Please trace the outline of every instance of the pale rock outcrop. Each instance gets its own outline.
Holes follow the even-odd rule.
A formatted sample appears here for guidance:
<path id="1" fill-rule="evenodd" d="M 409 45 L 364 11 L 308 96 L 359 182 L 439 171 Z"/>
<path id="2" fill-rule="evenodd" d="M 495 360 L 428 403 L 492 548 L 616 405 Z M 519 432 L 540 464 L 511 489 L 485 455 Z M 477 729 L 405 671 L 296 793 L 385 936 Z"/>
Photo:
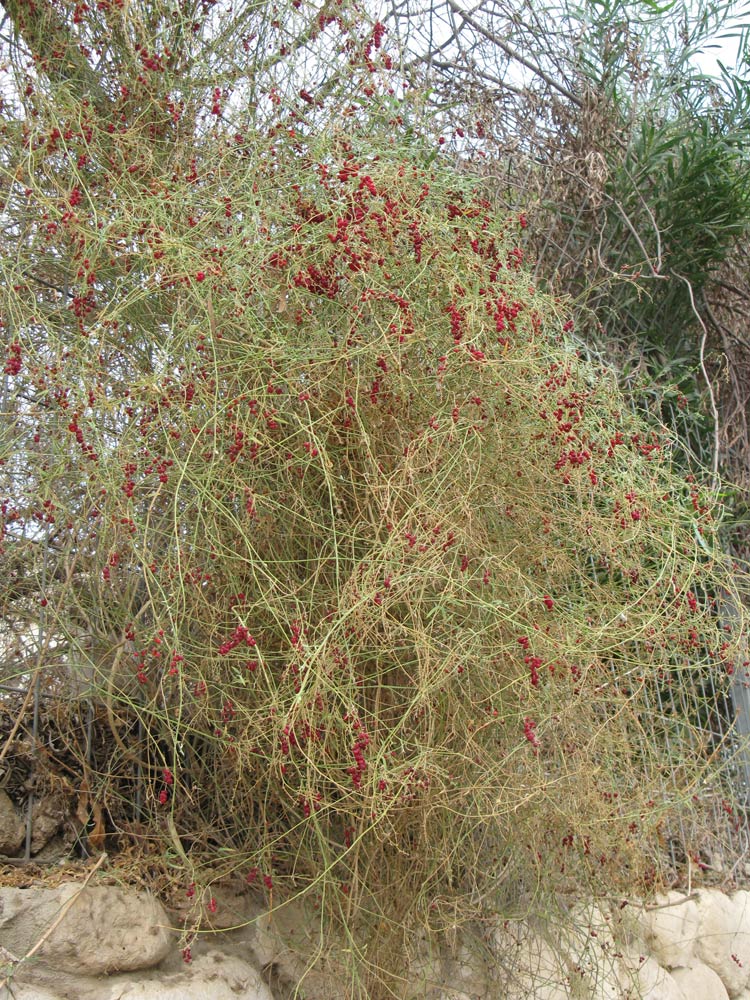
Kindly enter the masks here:
<path id="1" fill-rule="evenodd" d="M 668 969 L 689 966 L 694 958 L 695 948 L 699 925 L 699 912 L 696 900 L 676 891 L 672 891 L 664 895 L 659 895 L 653 904 L 641 910 L 639 921 L 645 945 L 651 955 L 663 966 Z"/>
<path id="2" fill-rule="evenodd" d="M 503 971 L 489 986 L 488 996 L 502 998 L 506 1000 L 527 1000 L 530 996 L 537 1000 L 569 1000 L 572 994 L 568 974 L 564 959 L 540 930 L 532 929 L 526 921 L 507 921 L 498 928 L 494 935 L 494 949 L 499 958 L 499 964 Z"/>
<path id="3" fill-rule="evenodd" d="M 441 949 L 423 935 L 418 934 L 413 936 L 410 946 L 408 970 L 408 978 L 409 984 L 406 990 L 409 1000 L 415 1000 L 429 996 L 434 996 L 435 991 L 444 981 L 444 956 Z"/>
<path id="4" fill-rule="evenodd" d="M 587 904 L 579 903 L 556 919 L 558 948 L 565 957 L 566 967 L 570 970 L 570 978 L 576 989 L 575 996 L 594 997 L 598 1000 L 619 1000 L 633 988 L 637 961 L 631 965 L 627 961 L 634 949 L 632 934 L 619 909 L 614 909 L 599 903 L 592 902 Z"/>
<path id="5" fill-rule="evenodd" d="M 448 983 L 457 996 L 463 995 L 488 997 L 488 984 L 490 980 L 490 972 L 486 959 L 486 955 L 482 955 L 480 948 L 470 947 L 464 942 L 457 947 L 453 947 L 450 959 L 445 963 L 444 982 Z"/>
<path id="6" fill-rule="evenodd" d="M 689 967 L 675 969 L 670 973 L 687 998 L 700 998 L 700 1000 L 728 1000 L 728 994 L 719 976 L 711 969 L 703 963 L 697 963 Z"/>
<path id="7" fill-rule="evenodd" d="M 32 1000 L 61 1000 L 60 994 L 50 992 L 39 986 L 16 982 L 14 979 L 11 983 L 12 993 L 8 992 L 7 988 L 0 989 L 0 996 L 1 1000 Z"/>
<path id="8" fill-rule="evenodd" d="M 187 895 L 171 907 L 170 914 L 174 926 L 189 926 L 203 930 L 228 931 L 248 926 L 264 912 L 264 908 L 255 900 L 245 884 L 237 882 L 227 885 L 217 885 L 208 887 L 200 899 Z"/>
<path id="9" fill-rule="evenodd" d="M 65 796 L 61 793 L 49 795 L 33 802 L 31 822 L 31 839 L 30 850 L 32 855 L 36 855 L 51 841 L 62 825 L 70 812 L 69 804 Z"/>
<path id="10" fill-rule="evenodd" d="M 126 985 L 120 984 L 101 994 L 102 1000 L 274 1000 L 268 985 L 264 982 L 258 970 L 237 957 L 229 956 L 218 951 L 212 951 L 195 958 L 183 971 L 140 982 L 134 981 Z"/>
<path id="11" fill-rule="evenodd" d="M 17 854 L 25 842 L 25 824 L 19 815 L 12 801 L 5 791 L 0 790 L 0 854 L 11 857 Z"/>
<path id="12" fill-rule="evenodd" d="M 64 883 L 55 889 L 38 888 L 26 889 L 0 888 L 0 935 L 4 945 L 17 955 L 23 956 L 35 945 L 55 922 L 62 916 L 35 956 L 35 960 L 63 971 L 89 975 L 150 968 L 163 959 L 174 943 L 166 913 L 160 903 L 151 894 L 102 885 L 83 887 L 76 883 Z"/>
<path id="13" fill-rule="evenodd" d="M 735 911 L 737 922 L 737 932 L 750 934 L 750 891 L 744 890 L 738 890 L 731 894 L 732 901 L 735 905 Z"/>
<path id="14" fill-rule="evenodd" d="M 737 894 L 732 898 L 715 889 L 701 889 L 698 893 L 699 928 L 696 944 L 696 956 L 720 977 L 730 998 L 738 997 L 746 987 L 750 978 L 750 929 L 747 922 L 747 894 Z"/>
<path id="15" fill-rule="evenodd" d="M 688 996 L 683 991 L 670 973 L 661 967 L 654 957 L 648 956 L 640 965 L 638 972 L 638 978 L 639 1000 L 697 1000 L 692 994 Z"/>
<path id="16" fill-rule="evenodd" d="M 59 1000 L 58 996 L 36 985 L 30 985 L 26 982 L 21 982 L 16 975 L 18 957 L 4 947 L 0 946 L 0 982 L 5 983 L 0 989 L 0 996 L 1 1000 L 36 1000 Z"/>
<path id="17" fill-rule="evenodd" d="M 346 952 L 321 955 L 317 913 L 306 901 L 297 900 L 265 913 L 243 886 L 213 886 L 202 900 L 185 899 L 185 925 L 221 931 L 216 938 L 196 937 L 191 964 L 181 964 L 177 936 L 168 926 L 182 923 L 176 912 L 170 918 L 151 894 L 111 886 L 68 883 L 56 888 L 0 888 L 0 978 L 10 972 L 16 1000 L 272 1000 L 298 991 L 308 1000 L 335 1000 L 346 995 L 357 969 Z M 650 904 L 561 902 L 557 913 L 462 929 L 441 940 L 418 934 L 412 937 L 403 1000 L 687 1000 L 750 1000 L 750 891 L 737 891 L 730 895 L 703 888 L 689 898 L 672 891 Z M 30 962 L 18 961 L 44 937 L 43 943 Z M 0 1000 L 12 995 L 0 989 Z"/>
<path id="18" fill-rule="evenodd" d="M 273 966 L 278 977 L 289 983 L 301 983 L 306 1000 L 330 1000 L 337 995 L 346 976 L 342 969 L 328 964 L 319 955 L 319 936 L 317 916 L 306 902 L 291 901 L 276 908 L 270 913 L 264 913 L 255 921 L 248 940 L 250 950 L 257 964 L 262 968 Z"/>

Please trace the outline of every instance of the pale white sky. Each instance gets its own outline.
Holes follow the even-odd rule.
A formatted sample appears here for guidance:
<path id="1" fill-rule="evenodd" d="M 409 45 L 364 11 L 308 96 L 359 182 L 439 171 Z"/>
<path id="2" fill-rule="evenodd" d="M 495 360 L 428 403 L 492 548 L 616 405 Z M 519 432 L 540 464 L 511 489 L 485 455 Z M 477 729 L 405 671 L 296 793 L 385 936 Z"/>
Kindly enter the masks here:
<path id="1" fill-rule="evenodd" d="M 716 62 L 719 61 L 729 68 L 736 65 L 740 40 L 739 36 L 740 32 L 738 25 L 750 22 L 750 2 L 737 2 L 737 15 L 724 27 L 720 33 L 694 60 L 697 66 L 704 72 L 710 75 L 721 75 Z M 726 37 L 732 34 L 736 37 Z"/>

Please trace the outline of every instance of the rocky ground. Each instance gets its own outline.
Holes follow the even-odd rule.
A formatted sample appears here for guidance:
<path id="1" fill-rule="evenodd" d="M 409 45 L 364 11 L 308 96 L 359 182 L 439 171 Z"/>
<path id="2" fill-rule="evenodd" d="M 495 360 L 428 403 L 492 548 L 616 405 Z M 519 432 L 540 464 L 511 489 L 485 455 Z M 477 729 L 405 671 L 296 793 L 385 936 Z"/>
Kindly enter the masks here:
<path id="1" fill-rule="evenodd" d="M 197 912 L 194 900 L 169 911 L 152 892 L 128 886 L 105 856 L 77 873 L 50 862 L 44 877 L 21 876 L 22 863 L 0 868 L 0 1000 L 225 1000 L 345 1000 L 351 993 L 332 963 L 318 962 L 314 919 L 302 903 L 286 904 L 269 914 L 243 884 L 213 887 L 213 902 Z M 701 888 L 691 892 L 672 891 L 645 905 L 637 900 L 562 903 L 554 918 L 531 917 L 465 929 L 441 947 L 415 939 L 405 1000 L 681 1000 L 750 1000 L 750 891 Z M 0 792 L 0 851 L 10 858 L 21 850 L 26 828 L 7 796 Z M 48 802 L 39 806 L 34 849 L 53 853 L 62 813 Z M 184 926 L 198 926 L 186 952 Z"/>

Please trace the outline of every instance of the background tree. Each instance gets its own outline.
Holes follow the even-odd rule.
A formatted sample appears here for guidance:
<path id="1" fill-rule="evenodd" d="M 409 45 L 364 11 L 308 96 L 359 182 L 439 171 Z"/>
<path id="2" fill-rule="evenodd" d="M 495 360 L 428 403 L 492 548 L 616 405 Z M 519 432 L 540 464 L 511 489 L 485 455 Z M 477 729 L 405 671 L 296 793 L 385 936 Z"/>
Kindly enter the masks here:
<path id="1" fill-rule="evenodd" d="M 736 480 L 746 482 L 748 463 L 746 349 L 742 332 L 744 238 L 748 219 L 747 84 L 743 77 L 744 27 L 732 18 L 736 4 L 660 5 L 618 2 L 575 5 L 478 3 L 470 11 L 450 3 L 417 3 L 392 6 L 388 17 L 409 55 L 404 64 L 457 156 L 478 172 L 509 207 L 523 207 L 533 220 L 529 240 L 536 261 L 535 274 L 549 288 L 571 294 L 578 308 L 578 328 L 584 339 L 627 367 L 668 390 L 660 414 L 707 464 L 724 466 Z M 694 56 L 717 35 L 735 37 L 740 67 L 716 79 L 701 74 Z"/>

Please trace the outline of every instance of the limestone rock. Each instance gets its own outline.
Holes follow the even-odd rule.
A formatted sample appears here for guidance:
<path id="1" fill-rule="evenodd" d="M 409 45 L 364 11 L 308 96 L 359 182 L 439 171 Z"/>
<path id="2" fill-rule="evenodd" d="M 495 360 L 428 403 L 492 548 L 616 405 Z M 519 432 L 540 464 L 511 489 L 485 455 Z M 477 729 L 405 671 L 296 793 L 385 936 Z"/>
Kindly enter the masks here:
<path id="1" fill-rule="evenodd" d="M 11 1000 L 61 1000 L 60 994 L 52 993 L 42 987 L 14 981 L 12 983 L 12 994 L 4 989 L 0 990 L 0 998 Z"/>
<path id="2" fill-rule="evenodd" d="M 473 940 L 470 948 L 466 942 L 472 940 L 467 937 L 464 942 L 452 949 L 452 954 L 445 964 L 445 980 L 457 996 L 467 995 L 487 997 L 488 993 L 488 984 L 490 976 L 486 958 Z"/>
<path id="3" fill-rule="evenodd" d="M 25 824 L 17 812 L 13 803 L 5 791 L 0 790 L 0 854 L 11 857 L 17 854 L 25 842 Z"/>
<path id="4" fill-rule="evenodd" d="M 728 994 L 719 976 L 707 966 L 702 963 L 697 963 L 690 967 L 675 969 L 670 973 L 687 998 L 699 997 L 703 1000 L 728 1000 Z"/>
<path id="5" fill-rule="evenodd" d="M 733 893 L 731 896 L 732 901 L 735 905 L 735 910 L 738 922 L 736 930 L 740 933 L 750 933 L 750 891 L 744 890 L 740 890 Z"/>
<path id="6" fill-rule="evenodd" d="M 564 954 L 577 995 L 596 998 L 596 1000 L 620 1000 L 633 985 L 634 977 L 626 959 L 633 951 L 632 936 L 619 908 L 611 909 L 602 903 L 591 902 L 575 904 L 566 915 L 559 918 L 556 933 L 559 950 Z M 639 964 L 635 960 L 632 968 L 637 968 Z"/>
<path id="7" fill-rule="evenodd" d="M 697 957 L 719 976 L 731 998 L 737 997 L 746 987 L 750 978 L 750 929 L 748 929 L 746 895 L 740 892 L 733 899 L 716 889 L 701 889 L 697 905 L 700 919 L 696 952 Z"/>
<path id="8" fill-rule="evenodd" d="M 248 948 L 259 967 L 272 966 L 280 980 L 285 983 L 301 983 L 306 1000 L 331 1000 L 341 992 L 341 983 L 347 979 L 347 971 L 338 965 L 334 954 L 324 960 L 319 957 L 318 919 L 307 902 L 291 901 L 275 908 L 272 913 L 265 913 L 254 922 L 248 940 Z"/>
<path id="9" fill-rule="evenodd" d="M 0 966 L 26 954 L 62 913 L 62 918 L 32 962 L 19 965 L 12 983 L 18 1000 L 273 1000 L 274 989 L 286 997 L 298 986 L 308 1000 L 329 1000 L 346 994 L 352 971 L 343 956 L 317 954 L 318 930 L 313 911 L 299 900 L 253 917 L 254 907 L 245 892 L 213 887 L 220 922 L 235 927 L 211 939 L 213 949 L 203 954 L 197 938 L 192 964 L 183 966 L 163 908 L 148 894 L 108 886 L 67 883 L 56 889 L 0 889 Z M 590 902 L 564 903 L 554 915 L 503 922 L 488 938 L 486 924 L 475 939 L 465 927 L 450 940 L 437 942 L 418 935 L 413 938 L 406 996 L 413 1000 L 622 1000 L 626 997 L 653 1000 L 750 1000 L 750 891 L 737 891 L 730 897 L 716 890 L 700 889 L 695 901 L 671 892 L 657 902 L 675 904 L 652 909 Z M 690 955 L 689 963 L 677 966 L 671 964 Z M 269 985 L 259 968 L 275 978 Z M 657 958 L 671 963 L 668 971 Z"/>
<path id="10" fill-rule="evenodd" d="M 202 921 L 202 926 L 217 930 L 224 930 L 245 925 L 260 915 L 263 911 L 248 892 L 246 886 L 230 885 L 228 886 L 216 886 L 212 891 L 212 895 L 216 902 L 216 908 L 213 913 L 205 901 Z"/>
<path id="11" fill-rule="evenodd" d="M 693 994 L 685 994 L 674 978 L 664 969 L 658 963 L 654 958 L 649 956 L 640 966 L 638 973 L 639 1000 L 694 1000 Z"/>
<path id="12" fill-rule="evenodd" d="M 32 810 L 31 854 L 35 855 L 47 845 L 57 832 L 70 811 L 66 798 L 61 794 L 52 794 L 34 802 Z"/>
<path id="13" fill-rule="evenodd" d="M 194 899 L 185 897 L 171 907 L 170 912 L 173 926 L 194 925 L 198 922 L 201 930 L 228 931 L 242 928 L 252 923 L 265 911 L 248 891 L 245 883 L 232 883 L 230 884 L 217 884 L 206 889 L 197 906 Z M 210 905 L 212 898 L 215 905 Z"/>
<path id="14" fill-rule="evenodd" d="M 20 982 L 16 972 L 18 957 L 7 949 L 0 946 L 0 980 L 9 977 L 9 986 L 0 989 L 0 996 L 3 1000 L 7 997 L 16 1000 L 59 1000 L 59 996 L 50 992 L 37 984 L 29 984 L 25 980 Z M 21 975 L 26 970 L 20 969 Z"/>
<path id="15" fill-rule="evenodd" d="M 488 996 L 503 997 L 503 1000 L 525 1000 L 530 997 L 540 1000 L 567 1000 L 571 995 L 567 971 L 563 957 L 557 952 L 541 933 L 531 928 L 526 921 L 510 921 L 498 928 L 494 936 L 494 945 L 504 971 L 496 982 L 489 984 Z"/>
<path id="16" fill-rule="evenodd" d="M 671 891 L 665 895 L 657 896 L 654 906 L 642 910 L 640 922 L 646 948 L 659 964 L 668 969 L 689 966 L 693 960 L 699 926 L 699 913 L 696 901 L 676 891 Z"/>
<path id="17" fill-rule="evenodd" d="M 113 886 L 81 886 L 75 883 L 64 883 L 56 888 L 0 888 L 0 932 L 4 945 L 21 957 L 39 941 L 42 936 L 59 917 L 65 904 L 73 900 L 60 921 L 34 957 L 53 968 L 82 975 L 92 975 L 148 968 L 158 964 L 172 947 L 172 936 L 168 928 L 168 918 L 160 903 L 148 893 L 132 891 Z"/>
<path id="18" fill-rule="evenodd" d="M 241 1000 L 274 1000 L 270 990 L 257 970 L 237 957 L 229 956 L 218 951 L 211 951 L 194 959 L 183 971 L 139 982 L 135 981 L 114 986 L 106 993 L 102 993 L 102 1000 Z"/>
<path id="19" fill-rule="evenodd" d="M 405 993 L 410 1000 L 415 1000 L 434 995 L 434 989 L 445 980 L 444 976 L 445 956 L 441 953 L 441 949 L 422 936 L 416 934 L 410 944 L 410 954 L 408 970 L 409 985 Z M 460 989 L 456 984 L 456 990 Z"/>

